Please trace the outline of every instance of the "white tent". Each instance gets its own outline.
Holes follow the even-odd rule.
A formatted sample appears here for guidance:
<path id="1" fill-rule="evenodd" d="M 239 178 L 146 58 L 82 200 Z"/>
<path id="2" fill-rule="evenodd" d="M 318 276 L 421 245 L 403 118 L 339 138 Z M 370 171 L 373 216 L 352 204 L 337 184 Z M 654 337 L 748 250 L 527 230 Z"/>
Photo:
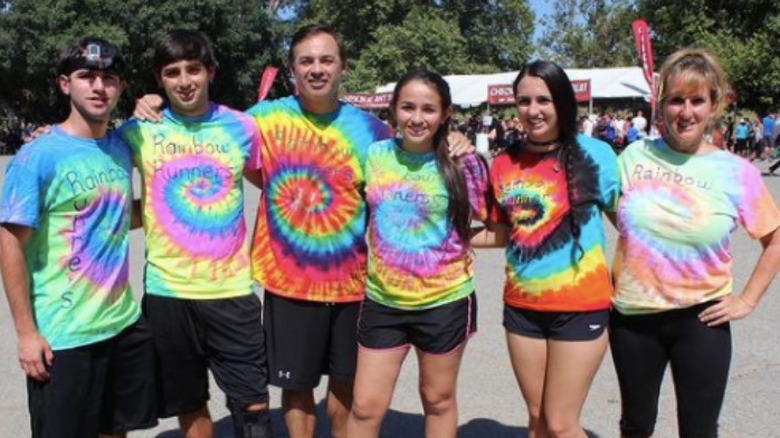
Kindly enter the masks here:
<path id="1" fill-rule="evenodd" d="M 650 91 L 640 67 L 623 67 L 619 68 L 593 69 L 564 69 L 571 80 L 582 80 L 591 79 L 591 94 L 593 99 L 618 98 L 641 98 L 649 101 Z M 451 75 L 445 77 L 450 86 L 454 104 L 461 107 L 477 106 L 487 101 L 489 85 L 504 85 L 513 83 L 518 71 L 503 73 L 475 75 Z M 376 93 L 392 92 L 395 82 L 377 87 Z"/>

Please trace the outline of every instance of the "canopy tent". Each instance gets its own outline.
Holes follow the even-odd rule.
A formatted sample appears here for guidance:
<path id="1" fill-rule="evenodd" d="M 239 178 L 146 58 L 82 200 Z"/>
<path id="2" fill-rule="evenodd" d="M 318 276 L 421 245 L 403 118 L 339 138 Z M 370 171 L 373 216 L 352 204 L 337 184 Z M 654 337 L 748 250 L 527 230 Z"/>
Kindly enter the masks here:
<path id="1" fill-rule="evenodd" d="M 571 81 L 584 80 L 590 80 L 590 91 L 592 99 L 625 98 L 639 98 L 650 101 L 650 89 L 644 78 L 641 67 L 621 67 L 619 68 L 593 69 L 564 69 Z M 445 77 L 450 87 L 454 105 L 461 107 L 468 107 L 477 106 L 488 101 L 488 86 L 511 84 L 517 75 L 518 71 L 493 74 L 469 75 L 450 75 Z M 395 82 L 377 87 L 376 93 L 383 93 L 392 92 Z"/>

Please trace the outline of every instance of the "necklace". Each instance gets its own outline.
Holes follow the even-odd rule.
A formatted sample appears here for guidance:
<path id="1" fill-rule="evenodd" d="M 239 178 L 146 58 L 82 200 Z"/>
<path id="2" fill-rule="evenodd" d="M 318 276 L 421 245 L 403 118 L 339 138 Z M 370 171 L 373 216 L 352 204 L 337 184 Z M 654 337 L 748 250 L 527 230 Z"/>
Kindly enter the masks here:
<path id="1" fill-rule="evenodd" d="M 554 144 L 558 142 L 558 138 L 553 139 L 548 141 L 541 142 L 537 142 L 530 139 L 530 138 L 527 140 L 531 145 L 540 147 L 545 146 L 549 146 Z"/>
<path id="2" fill-rule="evenodd" d="M 563 148 L 557 143 L 558 139 L 546 142 L 534 142 L 529 139 L 526 139 L 525 149 L 530 152 L 538 154 L 547 154 L 557 150 L 555 162 L 552 169 L 557 173 L 561 171 L 561 161 Z"/>

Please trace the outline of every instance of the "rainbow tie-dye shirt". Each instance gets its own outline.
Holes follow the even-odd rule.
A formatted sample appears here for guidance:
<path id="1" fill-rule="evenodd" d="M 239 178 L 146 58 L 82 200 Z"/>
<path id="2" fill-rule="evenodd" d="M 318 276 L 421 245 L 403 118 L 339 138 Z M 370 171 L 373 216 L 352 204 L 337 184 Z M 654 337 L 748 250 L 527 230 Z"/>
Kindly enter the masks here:
<path id="1" fill-rule="evenodd" d="M 123 137 L 131 147 L 135 164 L 143 178 L 143 217 L 146 245 L 145 287 L 149 294 L 186 299 L 218 299 L 247 295 L 252 292 L 251 266 L 243 205 L 243 171 L 252 154 L 258 154 L 259 137 L 253 120 L 244 114 L 219 105 L 210 104 L 207 113 L 198 117 L 184 117 L 165 108 L 162 123 L 148 123 L 131 120 L 121 128 Z"/>
<path id="2" fill-rule="evenodd" d="M 465 297 L 474 291 L 473 269 L 474 255 L 470 247 L 462 242 L 448 218 L 449 195 L 438 169 L 435 153 L 414 154 L 404 151 L 393 138 L 373 144 L 370 148 L 366 166 L 366 196 L 369 208 L 368 243 L 368 276 L 366 292 L 368 298 L 387 306 L 404 309 L 424 309 L 439 306 Z M 487 171 L 477 157 L 470 155 L 462 159 L 462 169 L 474 218 L 484 220 L 486 216 Z"/>
<path id="3" fill-rule="evenodd" d="M 490 221 L 509 227 L 509 241 L 506 248 L 506 276 L 504 300 L 507 305 L 534 310 L 563 312 L 603 310 L 610 306 L 611 283 L 605 256 L 605 238 L 601 211 L 614 209 L 619 189 L 619 182 L 615 155 L 606 143 L 580 134 L 577 139 L 580 146 L 572 151 L 570 167 L 572 174 L 568 183 L 559 150 L 543 154 L 520 151 L 516 155 L 503 152 L 495 158 L 490 171 L 490 183 L 494 202 Z M 579 249 L 575 244 L 569 214 L 574 214 L 580 225 Z M 572 197 L 575 208 L 571 211 L 567 190 L 568 184 L 572 184 Z"/>
<path id="4" fill-rule="evenodd" d="M 366 270 L 366 209 L 363 197 L 364 184 L 363 167 L 369 145 L 376 141 L 390 137 L 392 131 L 376 118 L 344 102 L 332 113 L 317 115 L 304 111 L 295 96 L 282 99 L 261 102 L 247 111 L 255 118 L 262 137 L 261 156 L 256 165 L 262 164 L 264 186 L 259 206 L 252 250 L 253 273 L 255 278 L 269 292 L 295 299 L 323 302 L 353 302 L 364 297 Z"/>
<path id="5" fill-rule="evenodd" d="M 24 146 L 8 164 L 0 204 L 0 223 L 20 225 L 35 228 L 25 250 L 25 258 L 29 276 L 30 298 L 33 314 L 38 330 L 54 350 L 67 349 L 95 343 L 113 337 L 138 319 L 141 311 L 133 298 L 128 281 L 128 232 L 131 201 L 131 162 L 128 146 L 111 134 L 103 139 L 88 139 L 69 135 L 56 126 L 49 133 Z"/>
<path id="6" fill-rule="evenodd" d="M 726 151 L 717 151 L 701 155 L 682 154 L 673 150 L 661 139 L 635 142 L 619 156 L 619 165 L 622 187 L 617 213 L 620 236 L 613 266 L 615 280 L 614 307 L 623 314 L 641 314 L 688 307 L 722 297 L 732 292 L 732 256 L 730 250 L 731 234 L 739 223 L 753 239 L 763 237 L 780 226 L 780 214 L 756 167 L 747 161 Z"/>

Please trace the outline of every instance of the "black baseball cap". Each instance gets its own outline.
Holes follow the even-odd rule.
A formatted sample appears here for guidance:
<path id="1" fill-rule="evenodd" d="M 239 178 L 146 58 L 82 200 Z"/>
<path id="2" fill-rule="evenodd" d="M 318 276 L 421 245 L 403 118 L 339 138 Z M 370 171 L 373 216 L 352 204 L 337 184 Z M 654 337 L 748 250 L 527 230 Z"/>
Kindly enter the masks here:
<path id="1" fill-rule="evenodd" d="M 69 75 L 74 71 L 82 69 L 108 71 L 116 74 L 121 77 L 124 77 L 126 69 L 126 64 L 119 50 L 112 44 L 103 39 L 96 37 L 87 37 L 65 51 L 60 59 L 57 70 L 57 75 Z"/>

